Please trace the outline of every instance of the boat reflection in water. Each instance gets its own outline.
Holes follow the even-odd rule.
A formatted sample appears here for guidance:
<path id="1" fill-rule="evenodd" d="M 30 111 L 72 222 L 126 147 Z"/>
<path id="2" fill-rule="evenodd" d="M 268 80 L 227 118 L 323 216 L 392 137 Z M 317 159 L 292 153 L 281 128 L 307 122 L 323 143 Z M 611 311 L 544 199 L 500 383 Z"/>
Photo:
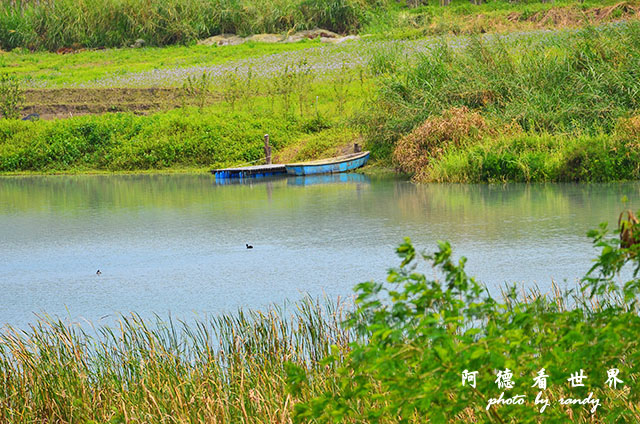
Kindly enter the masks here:
<path id="1" fill-rule="evenodd" d="M 255 178 L 247 177 L 249 178 L 214 178 L 214 184 L 217 185 L 227 186 L 234 185 L 246 185 L 251 186 L 255 185 L 257 186 L 262 185 L 268 183 L 279 182 L 283 183 L 287 179 L 286 174 L 282 175 L 270 176 L 265 177 Z"/>
<path id="2" fill-rule="evenodd" d="M 370 178 L 364 174 L 356 173 L 340 173 L 338 174 L 327 174 L 304 176 L 299 176 L 288 178 L 287 183 L 288 185 L 299 186 L 306 186 L 323 184 L 346 183 L 359 183 L 370 184 L 371 182 Z"/>
<path id="3" fill-rule="evenodd" d="M 342 173 L 338 174 L 327 174 L 303 176 L 277 176 L 265 177 L 257 179 L 251 178 L 216 178 L 213 183 L 218 186 L 226 186 L 235 185 L 252 186 L 273 185 L 280 186 L 285 184 L 288 186 L 307 186 L 331 184 L 351 183 L 364 184 L 368 185 L 371 184 L 370 178 L 366 175 L 358 173 Z"/>

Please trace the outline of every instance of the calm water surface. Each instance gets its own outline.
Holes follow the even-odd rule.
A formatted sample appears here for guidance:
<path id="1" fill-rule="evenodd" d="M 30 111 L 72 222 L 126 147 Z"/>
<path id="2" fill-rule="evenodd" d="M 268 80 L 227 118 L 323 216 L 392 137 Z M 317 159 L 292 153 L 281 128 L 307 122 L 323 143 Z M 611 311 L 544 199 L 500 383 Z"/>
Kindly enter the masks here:
<path id="1" fill-rule="evenodd" d="M 356 282 L 385 279 L 387 269 L 398 264 L 393 249 L 408 235 L 420 249 L 434 250 L 436 239 L 450 240 L 455 254 L 468 256 L 468 270 L 495 291 L 507 281 L 548 288 L 552 280 L 571 285 L 585 273 L 596 253 L 584 233 L 603 221 L 616 222 L 622 195 L 629 196 L 633 208 L 638 208 L 639 183 L 596 185 L 560 184 L 530 185 L 415 185 L 404 181 L 371 178 L 355 174 L 326 178 L 292 178 L 260 183 L 219 185 L 209 175 L 0 177 L 0 325 L 25 326 L 41 313 L 97 323 L 111 320 L 118 313 L 137 312 L 144 316 L 171 314 L 182 319 L 246 307 L 259 307 L 300 298 L 303 294 L 336 296 L 350 295 Z M 247 251 L 245 243 L 255 246 Z"/>

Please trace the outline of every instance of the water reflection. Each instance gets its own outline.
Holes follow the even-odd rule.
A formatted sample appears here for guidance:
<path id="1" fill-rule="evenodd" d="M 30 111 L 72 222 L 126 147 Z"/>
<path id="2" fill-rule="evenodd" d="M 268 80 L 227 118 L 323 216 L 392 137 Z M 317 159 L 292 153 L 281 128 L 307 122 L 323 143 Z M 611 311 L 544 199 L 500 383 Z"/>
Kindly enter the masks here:
<path id="1" fill-rule="evenodd" d="M 118 312 L 136 311 L 143 315 L 171 313 L 182 317 L 197 312 L 214 313 L 243 306 L 259 307 L 269 303 L 298 298 L 306 291 L 314 295 L 348 295 L 355 283 L 372 279 L 383 281 L 387 268 L 397 265 L 393 250 L 407 235 L 421 248 L 434 249 L 436 239 L 451 240 L 456 254 L 468 256 L 468 270 L 495 290 L 506 281 L 549 287 L 551 279 L 572 281 L 586 272 L 595 253 L 584 233 L 603 221 L 616 222 L 622 195 L 628 195 L 632 208 L 638 208 L 639 183 L 584 185 L 579 184 L 503 185 L 415 185 L 402 181 L 346 174 L 325 178 L 292 178 L 219 186 L 211 175 L 62 176 L 0 178 L 0 291 L 0 323 L 27 324 L 38 311 L 65 315 L 67 306 L 72 316 L 95 319 Z M 248 252 L 245 243 L 255 246 Z"/>
<path id="2" fill-rule="evenodd" d="M 289 185 L 300 186 L 306 186 L 322 184 L 351 183 L 371 184 L 370 178 L 364 174 L 352 173 L 340 173 L 338 174 L 310 175 L 311 176 L 298 176 L 290 178 L 286 181 Z"/>

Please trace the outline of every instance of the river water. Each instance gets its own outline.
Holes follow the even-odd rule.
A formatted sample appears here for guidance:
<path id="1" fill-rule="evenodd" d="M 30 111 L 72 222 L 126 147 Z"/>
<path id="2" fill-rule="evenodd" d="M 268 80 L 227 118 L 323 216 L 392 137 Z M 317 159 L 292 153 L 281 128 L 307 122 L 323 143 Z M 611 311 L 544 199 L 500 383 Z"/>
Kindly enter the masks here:
<path id="1" fill-rule="evenodd" d="M 419 248 L 434 251 L 438 239 L 451 241 L 455 255 L 468 257 L 467 271 L 496 292 L 508 282 L 548 289 L 553 278 L 560 286 L 572 286 L 588 269 L 596 253 L 585 233 L 603 221 L 613 224 L 623 206 L 620 200 L 626 194 L 637 209 L 640 183 L 600 184 L 417 185 L 395 179 L 366 177 L 357 173 L 326 177 L 287 178 L 265 182 L 218 185 L 210 175 L 153 175 L 0 177 L 0 323 L 24 328 L 43 313 L 76 321 L 111 322 L 118 313 L 136 312 L 143 316 L 171 315 L 182 319 L 233 311 L 240 307 L 258 308 L 300 298 L 307 293 L 313 296 L 350 296 L 354 285 L 367 280 L 383 281 L 389 268 L 400 264 L 393 250 L 406 236 Z"/>

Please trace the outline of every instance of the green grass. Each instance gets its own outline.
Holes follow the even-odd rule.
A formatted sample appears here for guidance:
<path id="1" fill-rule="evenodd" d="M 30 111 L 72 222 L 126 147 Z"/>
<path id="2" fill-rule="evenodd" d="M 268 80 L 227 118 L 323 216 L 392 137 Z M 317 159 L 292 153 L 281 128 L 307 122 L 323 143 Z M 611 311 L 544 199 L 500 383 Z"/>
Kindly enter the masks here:
<path id="1" fill-rule="evenodd" d="M 431 163 L 423 178 L 428 181 L 466 182 L 503 182 L 507 181 L 526 182 L 569 181 L 598 182 L 640 179 L 640 156 L 635 142 L 627 137 L 615 135 L 575 136 L 539 134 L 524 134 L 513 136 L 502 136 L 469 143 L 461 147 L 449 150 Z"/>
<path id="2" fill-rule="evenodd" d="M 48 2 L 22 1 L 17 5 L 5 1 L 0 7 L 0 46 L 7 51 L 16 47 L 55 50 L 62 47 L 80 46 L 89 47 L 119 47 L 128 45 L 138 38 L 142 38 L 150 45 L 158 46 L 187 43 L 216 34 L 231 33 L 242 35 L 266 32 L 270 33 L 319 27 L 339 32 L 355 31 L 363 24 L 365 12 L 372 6 L 367 0 L 257 0 L 173 0 L 169 1 L 153 0 L 57 0 Z"/>
<path id="3" fill-rule="evenodd" d="M 284 151 L 289 145 L 303 146 L 297 159 L 325 157 L 333 147 L 351 145 L 359 136 L 335 109 L 335 99 L 331 97 L 332 87 L 324 85 L 309 86 L 312 91 L 302 100 L 309 102 L 300 107 L 300 97 L 291 95 L 287 102 L 277 95 L 272 98 L 258 97 L 233 106 L 226 101 L 203 109 L 190 107 L 140 116 L 129 113 L 113 113 L 96 116 L 85 116 L 49 121 L 0 120 L 0 173 L 41 172 L 49 173 L 72 172 L 168 170 L 213 168 L 259 162 L 264 159 L 262 135 L 269 133 L 274 154 Z M 346 114 L 359 106 L 359 99 L 356 95 L 344 104 Z M 353 83 L 353 93 L 360 85 Z"/>
<path id="4" fill-rule="evenodd" d="M 28 332 L 3 328 L 0 338 L 0 421 L 13 423 L 52 422 L 115 423 L 184 422 L 225 422 L 286 423 L 289 419 L 294 400 L 286 388 L 286 365 L 295 362 L 319 376 L 316 385 L 318 393 L 331 385 L 331 377 L 318 361 L 329 354 L 331 344 L 346 347 L 353 335 L 340 326 L 344 313 L 340 302 L 317 302 L 307 299 L 285 309 L 276 307 L 261 311 L 242 311 L 187 323 L 158 320 L 145 320 L 135 315 L 121 317 L 116 327 L 83 328 L 52 319 L 39 319 Z"/>
<path id="5" fill-rule="evenodd" d="M 110 76 L 149 71 L 156 69 L 181 68 L 196 66 L 213 66 L 244 59 L 265 56 L 272 54 L 302 50 L 319 46 L 321 42 L 309 40 L 296 43 L 277 44 L 255 43 L 251 42 L 234 46 L 188 46 L 150 47 L 135 49 L 128 48 L 80 51 L 76 53 L 63 55 L 46 52 L 30 52 L 18 49 L 11 52 L 0 53 L 0 67 L 3 71 L 27 80 L 44 83 L 48 86 L 63 86 L 89 82 Z"/>
<path id="6" fill-rule="evenodd" d="M 291 142 L 303 133 L 294 121 L 256 117 L 246 113 L 201 114 L 196 110 L 180 110 L 143 117 L 130 114 L 111 114 L 97 117 L 89 116 L 57 121 L 39 121 L 34 123 L 18 121 L 0 123 L 0 170 L 5 172 L 28 171 L 53 172 L 65 171 L 118 170 L 124 171 L 189 167 L 215 167 L 255 161 L 263 157 L 262 138 L 265 133 L 270 133 L 273 147 L 276 151 Z"/>
<path id="7" fill-rule="evenodd" d="M 262 139 L 265 133 L 270 134 L 274 154 L 278 154 L 291 144 L 304 145 L 302 158 L 325 157 L 331 153 L 333 147 L 349 145 L 358 138 L 358 132 L 350 122 L 350 118 L 361 106 L 367 92 L 371 91 L 371 80 L 359 74 L 357 70 L 342 69 L 336 78 L 312 72 L 304 58 L 285 64 L 271 77 L 254 78 L 229 72 L 221 76 L 198 76 L 174 94 L 184 102 L 179 109 L 152 113 L 146 116 L 137 116 L 131 113 L 111 113 L 47 121 L 26 122 L 14 120 L 0 120 L 0 173 L 38 172 L 77 172 L 197 169 L 256 163 L 263 159 Z M 252 46 L 240 46 L 236 58 Z M 99 96 L 99 89 L 91 92 Z"/>
<path id="8" fill-rule="evenodd" d="M 640 23 L 632 22 L 624 25 L 601 27 L 587 27 L 575 32 L 511 42 L 508 37 L 496 42 L 474 38 L 464 47 L 455 49 L 445 43 L 415 60 L 398 66 L 395 53 L 383 53 L 373 64 L 382 74 L 377 98 L 369 116 L 369 138 L 373 149 L 384 157 L 394 150 L 394 160 L 399 168 L 416 175 L 421 181 L 558 180 L 602 181 L 637 178 L 638 156 L 615 133 L 619 123 L 638 114 L 640 106 L 636 93 L 640 91 Z M 432 165 L 437 162 L 438 169 L 429 174 Z"/>

